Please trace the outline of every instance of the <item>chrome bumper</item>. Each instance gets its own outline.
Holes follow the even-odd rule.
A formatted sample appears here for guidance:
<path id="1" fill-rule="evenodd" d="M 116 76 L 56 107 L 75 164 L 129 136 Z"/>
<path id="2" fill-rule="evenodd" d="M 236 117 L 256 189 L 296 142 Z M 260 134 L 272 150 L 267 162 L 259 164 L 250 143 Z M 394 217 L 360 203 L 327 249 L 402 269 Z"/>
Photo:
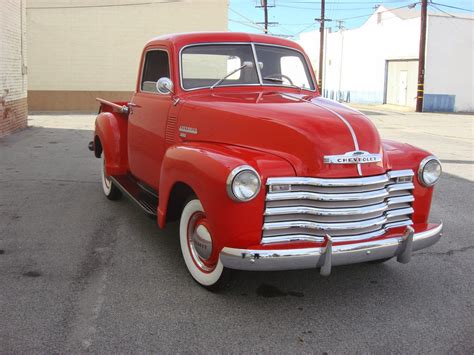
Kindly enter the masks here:
<path id="1" fill-rule="evenodd" d="M 426 248 L 436 243 L 442 235 L 443 224 L 442 223 L 430 229 L 417 233 L 409 226 L 403 236 L 386 239 L 351 244 L 334 246 L 330 236 L 326 236 L 326 243 L 325 247 L 297 249 L 249 250 L 224 247 L 220 254 L 220 260 L 224 266 L 232 269 L 262 271 L 288 270 L 314 268 L 321 268 L 321 274 L 325 276 L 330 274 L 332 266 L 360 263 L 392 257 L 397 257 L 398 262 L 405 263 L 410 262 L 412 251 Z"/>

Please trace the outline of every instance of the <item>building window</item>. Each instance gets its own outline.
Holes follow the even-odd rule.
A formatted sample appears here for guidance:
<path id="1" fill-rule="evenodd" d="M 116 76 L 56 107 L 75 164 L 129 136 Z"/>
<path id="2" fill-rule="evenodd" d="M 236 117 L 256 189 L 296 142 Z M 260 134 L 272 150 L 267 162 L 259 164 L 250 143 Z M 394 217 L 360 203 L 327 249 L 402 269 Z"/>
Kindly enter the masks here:
<path id="1" fill-rule="evenodd" d="M 141 86 L 141 90 L 146 92 L 150 92 L 157 93 L 156 84 L 159 78 L 165 77 L 170 78 L 170 72 L 168 54 L 166 51 L 160 50 L 154 50 L 146 52 L 145 62 L 142 77 Z"/>
<path id="2" fill-rule="evenodd" d="M 380 12 L 378 13 L 377 14 L 377 24 L 380 24 L 382 21 L 382 13 Z"/>

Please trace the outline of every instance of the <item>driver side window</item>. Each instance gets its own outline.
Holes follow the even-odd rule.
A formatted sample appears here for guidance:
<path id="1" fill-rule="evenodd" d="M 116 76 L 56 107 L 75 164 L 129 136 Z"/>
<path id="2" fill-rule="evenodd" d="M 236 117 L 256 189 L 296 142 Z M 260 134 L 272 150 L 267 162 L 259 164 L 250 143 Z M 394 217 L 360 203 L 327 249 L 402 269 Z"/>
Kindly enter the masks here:
<path id="1" fill-rule="evenodd" d="M 141 91 L 146 92 L 158 93 L 156 86 L 158 79 L 165 77 L 170 78 L 170 73 L 168 53 L 163 50 L 151 50 L 146 53 L 141 82 Z"/>

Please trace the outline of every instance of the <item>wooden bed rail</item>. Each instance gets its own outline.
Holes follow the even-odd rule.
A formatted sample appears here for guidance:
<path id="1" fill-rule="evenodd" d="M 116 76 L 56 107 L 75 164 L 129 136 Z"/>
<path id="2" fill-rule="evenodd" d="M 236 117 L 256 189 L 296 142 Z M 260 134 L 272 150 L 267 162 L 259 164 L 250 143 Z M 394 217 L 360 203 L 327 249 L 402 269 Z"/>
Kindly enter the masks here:
<path id="1" fill-rule="evenodd" d="M 119 111 L 120 113 L 127 114 L 129 113 L 129 109 L 128 106 L 124 105 L 122 106 L 106 100 L 100 98 L 96 98 L 96 100 L 102 104 L 110 106 Z"/>

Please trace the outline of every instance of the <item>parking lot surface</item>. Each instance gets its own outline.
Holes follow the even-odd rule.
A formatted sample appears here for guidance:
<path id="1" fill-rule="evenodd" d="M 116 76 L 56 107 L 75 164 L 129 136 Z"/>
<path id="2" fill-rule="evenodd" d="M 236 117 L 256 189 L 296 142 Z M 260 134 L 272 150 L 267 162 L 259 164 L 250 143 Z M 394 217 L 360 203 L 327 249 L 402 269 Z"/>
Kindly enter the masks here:
<path id="1" fill-rule="evenodd" d="M 474 353 L 474 246 L 473 233 L 474 197 L 473 116 L 432 114 L 394 113 L 368 110 L 367 114 L 380 129 L 382 136 L 407 142 L 430 150 L 443 160 L 444 174 L 436 189 L 431 216 L 432 221 L 445 221 L 445 233 L 440 242 L 432 247 L 415 253 L 410 264 L 402 265 L 393 260 L 381 265 L 363 264 L 334 268 L 330 278 L 321 277 L 318 270 L 265 273 L 238 272 L 230 288 L 219 294 L 210 293 L 196 284 L 188 274 L 180 253 L 177 224 L 172 224 L 162 231 L 127 198 L 114 203 L 103 196 L 99 180 L 100 163 L 86 148 L 91 139 L 94 115 L 30 116 L 30 128 L 0 139 L 0 352 L 79 352 L 122 353 L 135 352 L 258 353 L 367 352 L 428 353 Z"/>

